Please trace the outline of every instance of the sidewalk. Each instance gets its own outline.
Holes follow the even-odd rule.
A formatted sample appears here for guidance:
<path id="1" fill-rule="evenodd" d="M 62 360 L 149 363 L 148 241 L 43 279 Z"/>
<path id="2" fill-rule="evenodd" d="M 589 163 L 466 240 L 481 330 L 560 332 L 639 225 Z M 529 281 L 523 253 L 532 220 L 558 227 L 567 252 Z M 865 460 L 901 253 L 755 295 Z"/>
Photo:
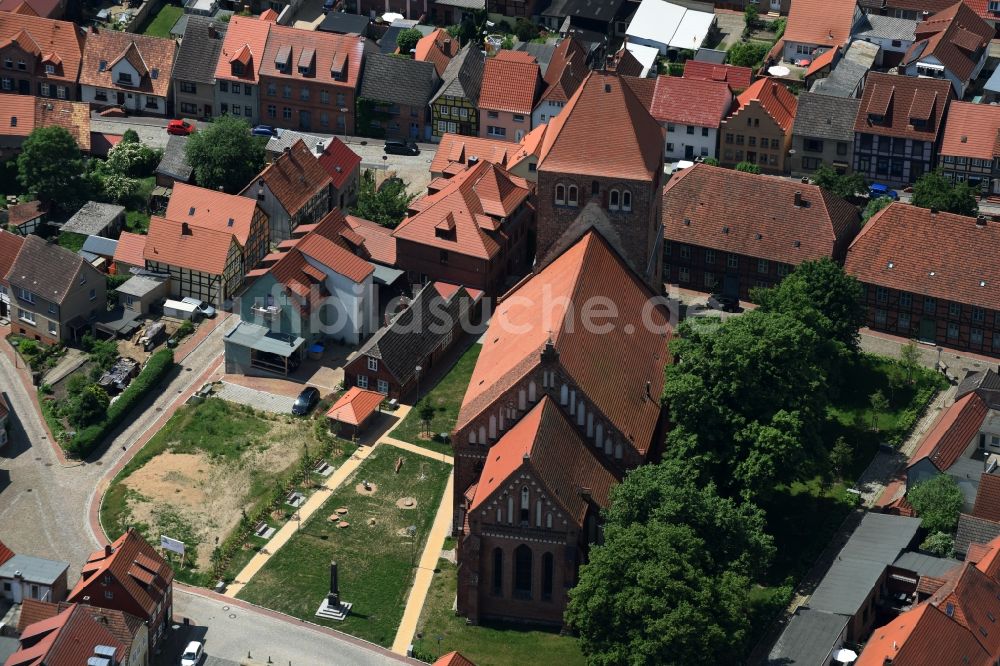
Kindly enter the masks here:
<path id="1" fill-rule="evenodd" d="M 267 543 L 236 576 L 234 582 L 226 589 L 225 596 L 235 597 L 251 579 L 255 575 L 262 569 L 270 558 L 296 534 L 302 522 L 307 521 L 316 511 L 320 509 L 330 496 L 360 465 L 376 448 L 376 446 L 359 449 L 324 482 L 323 487 L 312 494 L 298 510 L 300 521 L 290 520 L 276 532 Z"/>

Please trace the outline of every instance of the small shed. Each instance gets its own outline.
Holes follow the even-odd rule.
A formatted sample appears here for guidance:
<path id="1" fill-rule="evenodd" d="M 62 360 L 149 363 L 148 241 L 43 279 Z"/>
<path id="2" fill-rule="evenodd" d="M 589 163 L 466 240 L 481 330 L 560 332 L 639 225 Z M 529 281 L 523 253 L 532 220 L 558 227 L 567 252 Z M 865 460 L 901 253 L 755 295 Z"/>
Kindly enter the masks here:
<path id="1" fill-rule="evenodd" d="M 367 425 L 374 414 L 379 411 L 379 407 L 386 396 L 381 393 L 357 387 L 352 387 L 337 400 L 327 413 L 327 417 L 331 422 L 331 427 L 337 428 L 339 436 L 352 437 L 361 433 Z"/>
<path id="2" fill-rule="evenodd" d="M 110 267 L 118 245 L 118 241 L 105 237 L 92 235 L 87 237 L 78 253 L 89 263 L 102 272 L 108 272 Z"/>
<path id="3" fill-rule="evenodd" d="M 12 231 L 22 236 L 26 236 L 37 231 L 40 226 L 44 223 L 47 212 L 47 206 L 36 200 L 12 205 L 7 208 L 5 223 L 10 226 Z"/>
<path id="4" fill-rule="evenodd" d="M 172 188 L 175 182 L 186 183 L 190 181 L 193 170 L 187 160 L 185 150 L 189 136 L 170 135 L 162 157 L 155 171 L 155 181 L 157 186 L 168 188 Z"/>
<path id="5" fill-rule="evenodd" d="M 110 238 L 117 238 L 124 224 L 125 216 L 125 207 L 118 205 L 88 201 L 62 226 L 61 231 L 87 235 L 103 236 Z"/>
<path id="6" fill-rule="evenodd" d="M 158 302 L 168 296 L 169 286 L 169 281 L 163 278 L 146 275 L 135 275 L 118 287 L 117 291 L 121 305 L 127 310 L 144 316 L 149 312 L 151 304 Z"/>

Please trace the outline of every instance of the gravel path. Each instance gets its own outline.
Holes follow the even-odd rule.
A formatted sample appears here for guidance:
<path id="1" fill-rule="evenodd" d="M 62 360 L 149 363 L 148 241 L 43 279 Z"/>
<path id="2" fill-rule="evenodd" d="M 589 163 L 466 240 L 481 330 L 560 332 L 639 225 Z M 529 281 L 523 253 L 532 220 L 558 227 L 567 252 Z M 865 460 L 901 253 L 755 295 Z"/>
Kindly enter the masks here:
<path id="1" fill-rule="evenodd" d="M 217 391 L 215 395 L 224 400 L 249 406 L 259 410 L 280 414 L 290 414 L 295 398 L 267 392 L 223 381 L 222 388 Z"/>

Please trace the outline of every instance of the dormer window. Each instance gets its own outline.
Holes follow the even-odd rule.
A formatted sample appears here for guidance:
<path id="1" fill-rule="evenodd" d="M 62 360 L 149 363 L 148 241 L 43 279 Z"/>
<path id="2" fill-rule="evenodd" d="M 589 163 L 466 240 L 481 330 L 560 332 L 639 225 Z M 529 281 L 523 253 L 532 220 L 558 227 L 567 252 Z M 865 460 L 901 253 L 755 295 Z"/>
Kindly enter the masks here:
<path id="1" fill-rule="evenodd" d="M 314 75 L 315 65 L 315 50 L 311 48 L 303 48 L 303 49 L 299 57 L 297 66 L 299 74 L 305 76 L 310 76 Z"/>
<path id="2" fill-rule="evenodd" d="M 875 124 L 881 124 L 884 120 L 884 116 L 880 114 L 870 113 L 868 117 L 871 122 Z"/>
<path id="3" fill-rule="evenodd" d="M 46 64 L 45 66 L 45 70 L 46 74 L 54 74 L 55 72 L 55 66 L 51 64 Z"/>
<path id="4" fill-rule="evenodd" d="M 338 81 L 344 81 L 347 77 L 347 69 L 348 59 L 347 54 L 339 53 L 334 53 L 331 66 L 331 74 L 332 78 Z"/>
<path id="5" fill-rule="evenodd" d="M 238 61 L 234 61 L 232 64 L 232 75 L 236 77 L 240 77 L 244 76 L 244 64 Z"/>
<path id="6" fill-rule="evenodd" d="M 99 65 L 99 72 L 103 72 L 106 71 L 107 67 L 107 61 L 105 60 L 100 60 Z"/>
<path id="7" fill-rule="evenodd" d="M 286 74 L 290 72 L 291 54 L 291 46 L 286 45 L 279 48 L 275 58 L 275 67 L 281 72 Z"/>

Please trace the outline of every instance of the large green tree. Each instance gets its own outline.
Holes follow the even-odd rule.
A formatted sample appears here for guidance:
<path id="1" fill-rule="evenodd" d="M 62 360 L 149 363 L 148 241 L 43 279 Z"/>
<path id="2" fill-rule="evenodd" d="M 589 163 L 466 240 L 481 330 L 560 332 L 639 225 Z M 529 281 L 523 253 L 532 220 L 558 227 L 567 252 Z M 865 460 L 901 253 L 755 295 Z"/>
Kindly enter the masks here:
<path id="1" fill-rule="evenodd" d="M 946 178 L 940 170 L 927 173 L 920 177 L 914 185 L 913 191 L 912 204 L 923 208 L 939 210 L 969 216 L 974 216 L 978 213 L 977 192 L 965 182 L 955 184 Z"/>
<path id="2" fill-rule="evenodd" d="M 893 203 L 892 197 L 884 196 L 869 200 L 862 213 L 862 219 L 863 223 L 867 223 L 870 218 L 880 211 Z"/>
<path id="3" fill-rule="evenodd" d="M 209 189 L 222 189 L 228 193 L 238 193 L 264 168 L 266 138 L 250 135 L 250 125 L 245 121 L 228 116 L 217 117 L 206 129 L 191 134 L 185 148 L 187 159 L 194 171 L 198 184 Z"/>
<path id="4" fill-rule="evenodd" d="M 845 273 L 843 268 L 828 258 L 804 262 L 798 266 L 777 285 L 771 288 L 756 288 L 751 290 L 751 298 L 764 312 L 779 312 L 797 319 L 817 333 L 821 341 L 830 341 L 847 350 L 856 350 L 859 342 L 858 332 L 865 322 L 865 310 L 863 305 L 861 284 L 852 276 Z"/>
<path id="5" fill-rule="evenodd" d="M 735 43 L 728 53 L 727 59 L 730 64 L 747 67 L 756 67 L 765 57 L 769 49 L 768 45 L 760 42 L 752 41 Z"/>
<path id="6" fill-rule="evenodd" d="M 370 170 L 365 170 L 362 175 L 357 202 L 352 210 L 352 214 L 390 228 L 397 226 L 403 219 L 411 201 L 415 198 L 414 194 L 408 193 L 405 181 L 398 178 L 386 179 L 380 188 L 376 186 L 374 173 Z"/>
<path id="7" fill-rule="evenodd" d="M 413 51 L 416 47 L 417 43 L 423 36 L 421 32 L 414 28 L 410 28 L 400 31 L 397 36 L 396 43 L 400 54 L 411 56 Z"/>
<path id="8" fill-rule="evenodd" d="M 604 530 L 604 543 L 591 548 L 588 563 L 581 568 L 580 581 L 571 592 L 565 619 L 581 633 L 581 646 L 591 665 L 729 663 L 744 648 L 749 628 L 749 592 L 753 578 L 765 569 L 774 553 L 772 539 L 764 532 L 764 513 L 751 504 L 720 498 L 712 484 L 698 488 L 691 473 L 679 460 L 635 469 L 614 491 Z"/>
<path id="9" fill-rule="evenodd" d="M 680 337 L 671 344 L 677 362 L 667 367 L 663 398 L 674 426 L 667 438 L 669 456 L 693 461 L 703 480 L 717 480 L 728 493 L 738 493 L 748 497 L 766 497 L 778 483 L 792 480 L 807 472 L 805 465 L 827 455 L 818 435 L 828 401 L 825 359 L 820 358 L 827 352 L 817 333 L 794 317 L 783 313 L 756 310 L 726 321 L 716 328 L 681 324 Z"/>
<path id="10" fill-rule="evenodd" d="M 930 533 L 941 532 L 950 534 L 955 532 L 964 500 L 962 492 L 954 478 L 947 474 L 942 473 L 928 480 L 919 483 L 907 490 L 906 498 L 922 520 L 921 526 Z"/>
<path id="11" fill-rule="evenodd" d="M 848 198 L 864 194 L 868 188 L 863 176 L 858 173 L 840 174 L 833 168 L 824 164 L 812 175 L 816 185 L 840 197 Z"/>
<path id="12" fill-rule="evenodd" d="M 85 167 L 79 147 L 71 134 L 61 126 L 48 126 L 33 130 L 23 144 L 17 160 L 19 184 L 41 201 L 52 204 L 56 208 L 65 212 L 75 211 L 90 195 L 90 181 L 85 174 Z"/>

